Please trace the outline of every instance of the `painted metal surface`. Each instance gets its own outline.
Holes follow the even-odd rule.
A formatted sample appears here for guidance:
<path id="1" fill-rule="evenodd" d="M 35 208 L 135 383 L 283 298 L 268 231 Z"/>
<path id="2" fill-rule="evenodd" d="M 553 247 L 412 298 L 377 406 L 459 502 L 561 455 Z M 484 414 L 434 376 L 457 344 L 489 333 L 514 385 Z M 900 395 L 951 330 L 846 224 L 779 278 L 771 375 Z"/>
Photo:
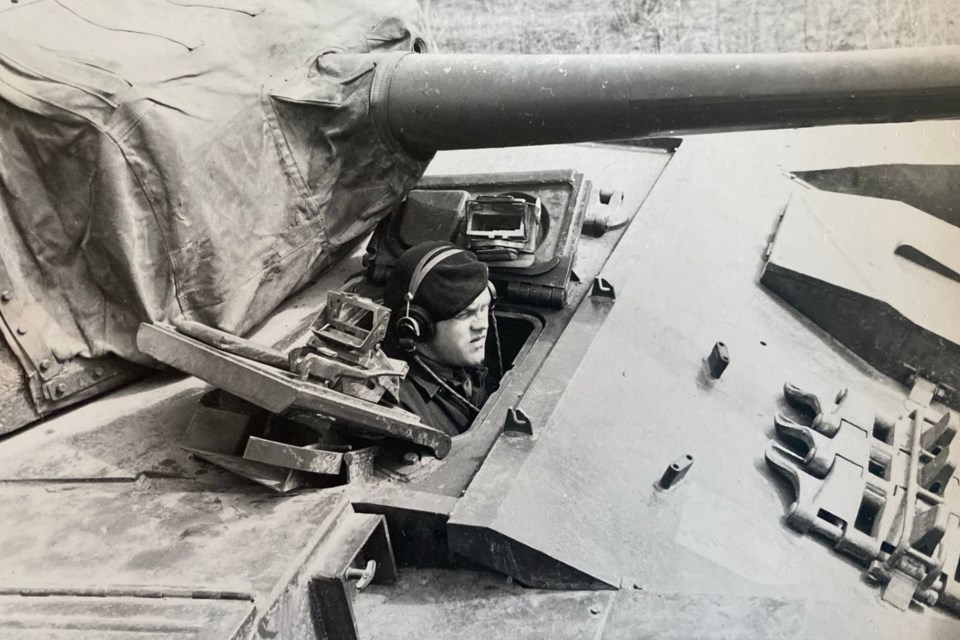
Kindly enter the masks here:
<path id="1" fill-rule="evenodd" d="M 957 622 L 933 611 L 896 611 L 879 603 L 876 590 L 860 582 L 861 571 L 776 522 L 792 498 L 761 461 L 785 380 L 828 398 L 840 387 L 865 388 L 880 412 L 896 410 L 905 390 L 856 358 L 756 283 L 765 249 L 792 184 L 781 171 L 839 153 L 846 164 L 860 164 L 877 145 L 916 131 L 908 126 L 688 137 L 650 194 L 630 186 L 658 176 L 665 166 L 626 161 L 631 151 L 601 145 L 439 155 L 437 173 L 522 169 L 536 163 L 578 168 L 599 185 L 623 189 L 627 200 L 642 209 L 625 234 L 583 239 L 574 271 L 583 279 L 570 287 L 578 307 L 545 328 L 524 361 L 471 431 L 453 440 L 448 458 L 426 464 L 422 475 L 350 488 L 344 497 L 364 513 L 383 513 L 390 523 L 396 554 L 425 566 L 447 563 L 456 538 L 486 527 L 487 558 L 499 556 L 506 572 L 519 572 L 508 560 L 523 561 L 521 544 L 553 560 L 543 568 L 569 567 L 610 590 L 585 592 L 528 590 L 494 575 L 463 571 L 401 574 L 398 586 L 368 586 L 354 602 L 359 634 L 369 638 L 534 635 L 557 637 L 818 637 L 947 639 L 957 636 Z M 323 492 L 281 498 L 191 458 L 174 445 L 189 419 L 203 383 L 159 379 L 144 383 L 102 403 L 92 403 L 4 441 L 0 456 L 0 494 L 13 504 L 26 488 L 39 498 L 46 519 L 67 530 L 65 514 L 94 513 L 112 523 L 108 510 L 81 508 L 119 480 L 126 491 L 163 496 L 182 496 L 175 509 L 220 497 L 224 513 L 231 505 L 268 503 L 287 515 L 257 520 L 259 549 L 276 542 L 259 562 L 270 564 L 288 539 L 323 527 L 305 508 Z M 924 125 L 927 137 L 945 141 L 936 150 L 903 145 L 902 160 L 955 161 L 952 123 Z M 51 540 L 70 539 L 66 534 L 37 542 L 37 550 L 19 557 L 15 543 L 3 545 L 30 571 L 52 573 Z M 698 461 L 670 494 L 653 487 L 668 462 L 687 452 Z M 303 297 L 275 319 L 291 334 L 308 325 L 315 298 Z M 710 379 L 704 359 L 711 346 L 722 339 L 736 359 L 720 380 Z M 509 409 L 519 407 L 530 418 L 534 434 L 497 438 Z M 269 583 L 269 570 L 224 564 L 227 552 L 210 554 L 218 576 L 252 576 Z M 102 544 L 97 528 L 81 523 L 68 531 L 82 547 Z M 314 564 L 303 560 L 293 583 L 295 597 L 303 598 Z M 588 296 L 597 274 L 616 289 L 615 301 Z M 256 626 L 256 633 L 284 635 L 283 627 Z M 146 554 L 158 546 L 151 537 L 140 548 Z M 532 582 L 539 568 L 524 567 Z M 187 521 L 186 510 L 168 526 Z M 71 483 L 80 476 L 101 482 Z"/>
<path id="2" fill-rule="evenodd" d="M 908 384 L 911 375 L 917 374 L 956 389 L 960 387 L 960 283 L 953 275 L 960 269 L 956 249 L 960 244 L 960 228 L 899 201 L 826 192 L 799 185 L 788 201 L 760 281 L 882 372 Z M 948 398 L 957 407 L 960 399 Z"/>
<path id="3" fill-rule="evenodd" d="M 412 640 L 422 638 L 554 638 L 558 640 L 596 638 L 602 626 L 602 615 L 590 613 L 592 608 L 604 609 L 610 601 L 610 592 L 587 592 L 529 591 L 496 575 L 469 571 L 421 570 L 400 571 L 398 585 L 385 588 L 372 586 L 359 595 L 355 603 L 359 631 L 363 640 Z"/>
<path id="4" fill-rule="evenodd" d="M 321 385 L 301 380 L 290 373 L 221 351 L 181 334 L 169 327 L 143 324 L 138 334 L 138 345 L 143 352 L 183 371 L 197 376 L 232 394 L 275 413 L 288 415 L 295 419 L 298 414 L 309 416 L 320 414 L 337 420 L 343 429 L 354 429 L 359 435 L 390 436 L 409 441 L 429 448 L 441 459 L 450 450 L 450 436 L 422 423 L 416 415 L 396 408 L 379 406 L 332 391 Z"/>
<path id="5" fill-rule="evenodd" d="M 463 242 L 460 229 L 467 223 L 466 213 L 451 209 L 443 211 L 423 207 L 419 202 L 433 191 L 444 193 L 468 193 L 474 197 L 492 197 L 501 194 L 522 194 L 540 201 L 544 214 L 536 249 L 528 264 L 522 266 L 501 262 L 491 264 L 490 277 L 496 286 L 499 299 L 539 307 L 562 309 L 566 303 L 571 270 L 578 250 L 582 224 L 588 205 L 601 203 L 591 193 L 591 183 L 584 180 L 583 175 L 573 170 L 506 172 L 501 168 L 494 173 L 458 175 L 425 175 L 418 184 L 416 206 L 404 207 L 379 226 L 367 248 L 368 277 L 381 283 L 404 250 L 426 239 L 438 239 Z"/>
<path id="6" fill-rule="evenodd" d="M 873 156 L 873 164 L 844 167 L 833 167 L 805 168 L 794 172 L 798 177 L 821 190 L 880 198 L 897 200 L 960 227 L 960 166 L 949 164 L 905 164 L 893 162 L 893 158 Z"/>
<path id="7" fill-rule="evenodd" d="M 860 143 L 885 134 L 885 146 L 917 129 L 888 126 L 869 130 L 841 128 L 816 131 L 688 137 L 605 267 L 604 276 L 617 287 L 617 298 L 580 363 L 559 373 L 550 402 L 526 413 L 539 428 L 532 439 L 500 438 L 450 518 L 450 545 L 487 561 L 498 558 L 497 568 L 533 585 L 550 586 L 558 565 L 618 588 L 625 576 L 637 576 L 645 589 L 790 599 L 812 603 L 826 600 L 852 607 L 870 606 L 878 595 L 860 580 L 858 571 L 799 539 L 763 514 L 782 513 L 785 497 L 761 462 L 784 380 L 822 392 L 848 386 L 866 389 L 881 411 L 900 404 L 905 390 L 855 359 L 758 285 L 766 245 L 794 185 L 782 171 L 819 156 L 854 165 L 877 142 Z M 942 140 L 938 148 L 899 147 L 905 162 L 924 154 L 931 161 L 955 159 L 954 123 L 923 124 L 925 140 Z M 665 464 L 688 451 L 698 462 L 674 494 L 662 496 L 652 488 Z M 714 382 L 704 375 L 704 354 L 720 338 L 737 357 L 737 364 Z M 918 637 L 933 637 L 939 614 L 931 612 L 880 632 L 894 638 L 908 628 Z M 522 564 L 528 548 L 559 561 L 552 565 Z M 584 303 L 571 326 L 590 325 L 595 309 Z M 573 332 L 568 329 L 556 347 L 556 353 Z M 481 539 L 479 551 L 476 531 L 494 532 Z"/>
<path id="8" fill-rule="evenodd" d="M 106 639 L 153 640 L 160 638 L 172 640 L 220 640 L 245 637 L 252 629 L 255 609 L 249 599 L 225 600 L 197 599 L 189 596 L 169 597 L 148 596 L 144 597 L 119 596 L 21 595 L 0 595 L 0 640 L 67 640 L 86 636 Z"/>
<path id="9" fill-rule="evenodd" d="M 392 133 L 402 147 L 422 155 L 437 150 L 610 140 L 681 131 L 729 130 L 808 126 L 846 123 L 909 121 L 924 117 L 956 117 L 960 92 L 960 48 L 937 48 L 827 53 L 695 55 L 417 55 L 389 54 L 379 66 L 372 96 L 372 113 L 383 131 Z"/>
<path id="10" fill-rule="evenodd" d="M 573 324 L 577 307 L 590 292 L 594 278 L 600 275 L 609 256 L 622 237 L 622 229 L 599 238 L 580 238 L 573 272 L 578 276 L 568 284 L 568 307 L 562 310 L 538 309 L 537 313 L 543 322 L 543 327 L 518 366 L 508 373 L 497 394 L 487 402 L 470 430 L 453 438 L 451 454 L 428 474 L 409 482 L 413 489 L 459 497 L 471 481 L 499 435 L 509 410 L 516 407 L 519 399 L 526 397 L 525 403 L 549 403 L 561 391 L 566 372 L 546 360 L 557 347 L 558 338 L 570 328 L 578 328 L 592 335 L 591 328 Z M 439 153 L 427 173 L 428 182 L 433 175 L 471 174 L 505 171 L 559 170 L 573 167 L 588 170 L 586 177 L 594 182 L 597 188 L 622 191 L 626 195 L 622 207 L 632 214 L 639 209 L 671 160 L 672 154 L 656 149 L 591 145 L 518 148 L 510 151 L 486 150 L 458 153 Z M 572 340 L 567 343 L 568 359 L 580 358 L 589 348 L 589 340 Z M 537 391 L 530 390 L 535 383 Z"/>
<path id="11" fill-rule="evenodd" d="M 320 542 L 350 510 L 347 500 L 336 494 L 314 494 L 281 501 L 245 492 L 236 493 L 159 489 L 147 483 L 107 482 L 93 484 L 29 483 L 4 484 L 0 497 L 0 509 L 19 526 L 0 531 L 6 558 L 0 576 L 3 593 L 20 592 L 33 596 L 45 593 L 82 598 L 100 593 L 115 598 L 147 598 L 148 609 L 154 598 L 244 601 L 256 624 L 264 629 L 282 628 L 285 623 L 274 612 L 283 607 L 289 588 L 309 566 Z M 240 625 L 229 638 L 243 636 Z M 92 624 L 86 631 L 95 636 L 98 628 Z M 314 522 L 312 527 L 297 526 L 305 520 Z"/>
<path id="12" fill-rule="evenodd" d="M 316 493 L 279 499 L 253 483 L 196 459 L 176 446 L 206 385 L 195 379 L 158 375 L 100 401 L 84 405 L 5 439 L 0 450 L 0 508 L 8 525 L 0 530 L 0 638 L 110 638 L 114 637 L 225 638 L 307 637 L 314 631 L 308 585 L 324 569 L 314 563 L 322 540 L 330 540 L 337 514 L 350 510 L 348 500 L 336 493 Z M 258 340 L 281 347 L 289 346 L 289 337 L 304 332 L 332 279 L 338 287 L 360 263 L 346 263 L 317 285 L 319 291 L 304 291 L 257 333 Z"/>
<path id="13" fill-rule="evenodd" d="M 947 528 L 956 524 L 960 507 L 960 494 L 955 474 L 958 458 L 956 447 L 950 447 L 957 431 L 958 418 L 949 411 L 931 405 L 936 385 L 919 378 L 904 401 L 903 412 L 894 418 L 878 418 L 873 411 L 843 411 L 850 395 L 845 389 L 839 393 L 833 415 L 827 420 L 821 410 L 827 404 L 786 384 L 784 391 L 789 403 L 813 419 L 809 428 L 779 414 L 775 419 L 780 442 L 772 441 L 765 454 L 768 464 L 790 480 L 797 498 L 787 511 L 786 521 L 802 533 L 815 533 L 830 542 L 838 552 L 848 554 L 869 565 L 868 576 L 881 585 L 881 598 L 903 611 L 914 601 L 927 605 L 956 606 L 955 600 L 942 596 L 951 590 L 960 568 L 955 562 L 955 534 Z"/>
<path id="14" fill-rule="evenodd" d="M 955 637 L 956 623 L 946 620 L 931 621 L 925 631 L 903 624 L 904 613 L 870 603 L 862 606 L 816 599 L 808 601 L 750 595 L 664 591 L 628 582 L 621 591 L 559 591 L 527 589 L 494 575 L 464 571 L 422 570 L 401 570 L 398 584 L 388 587 L 371 587 L 359 596 L 355 604 L 361 637 L 367 640 L 392 640 L 486 638 L 537 638 L 615 640 L 635 640 L 639 638 L 727 640 L 803 640 L 841 637 L 853 640 L 871 640 L 877 637 L 928 638 L 932 640 L 950 640 Z M 891 635 L 891 625 L 903 635 Z"/>

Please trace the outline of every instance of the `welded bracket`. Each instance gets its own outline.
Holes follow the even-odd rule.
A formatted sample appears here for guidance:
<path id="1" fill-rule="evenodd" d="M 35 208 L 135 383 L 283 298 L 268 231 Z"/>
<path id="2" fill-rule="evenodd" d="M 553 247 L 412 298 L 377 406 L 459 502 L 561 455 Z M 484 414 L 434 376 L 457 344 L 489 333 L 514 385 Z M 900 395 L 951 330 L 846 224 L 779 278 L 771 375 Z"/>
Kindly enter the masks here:
<path id="1" fill-rule="evenodd" d="M 660 491 L 669 491 L 678 483 L 683 479 L 693 464 L 693 457 L 688 454 L 676 459 L 667 467 L 659 480 L 655 485 L 655 488 Z"/>
<path id="2" fill-rule="evenodd" d="M 315 636 L 319 640 L 351 640 L 359 637 L 353 612 L 353 601 L 357 592 L 370 583 L 393 584 L 397 579 L 397 569 L 385 518 L 378 514 L 350 513 L 345 521 L 340 523 L 316 552 L 317 562 L 311 569 L 313 575 L 309 587 L 312 618 Z"/>
<path id="3" fill-rule="evenodd" d="M 508 435 L 525 436 L 533 435 L 533 427 L 531 419 L 520 408 L 509 408 L 503 426 L 503 432 Z"/>
<path id="4" fill-rule="evenodd" d="M 594 281 L 591 290 L 591 297 L 596 298 L 604 298 L 615 302 L 616 296 L 615 289 L 613 285 L 603 277 L 597 277 Z"/>
<path id="5" fill-rule="evenodd" d="M 719 379 L 729 364 L 730 360 L 728 350 L 724 343 L 720 341 L 716 342 L 707 358 L 707 362 L 711 377 L 715 379 Z"/>

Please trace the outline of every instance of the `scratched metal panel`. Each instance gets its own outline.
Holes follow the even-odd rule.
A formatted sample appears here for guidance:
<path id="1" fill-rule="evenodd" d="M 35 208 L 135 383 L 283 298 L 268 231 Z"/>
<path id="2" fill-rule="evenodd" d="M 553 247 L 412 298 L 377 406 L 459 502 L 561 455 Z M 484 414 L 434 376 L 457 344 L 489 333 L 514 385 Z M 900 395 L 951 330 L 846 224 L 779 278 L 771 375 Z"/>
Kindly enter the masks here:
<path id="1" fill-rule="evenodd" d="M 899 201 L 825 192 L 802 186 L 793 193 L 779 226 L 761 282 L 872 365 L 898 380 L 908 380 L 910 367 L 928 378 L 953 387 L 960 385 L 960 270 L 956 247 L 960 246 L 960 229 Z M 947 399 L 957 406 L 958 398 Z"/>
<path id="2" fill-rule="evenodd" d="M 792 159 L 856 155 L 865 137 L 887 134 L 886 146 L 919 134 L 917 128 L 878 127 L 866 132 L 857 128 L 694 137 L 683 144 L 603 271 L 617 289 L 617 300 L 599 326 L 582 361 L 566 374 L 566 386 L 551 405 L 531 414 L 535 432 L 533 439 L 501 437 L 451 516 L 450 546 L 511 574 L 511 563 L 522 562 L 514 550 L 532 548 L 572 569 L 615 587 L 625 575 L 641 576 L 640 586 L 676 591 L 832 601 L 869 608 L 878 591 L 861 580 L 861 569 L 781 526 L 780 520 L 791 499 L 789 490 L 766 470 L 761 454 L 770 437 L 783 383 L 789 380 L 830 398 L 842 386 L 867 390 L 881 410 L 894 410 L 907 391 L 861 362 L 758 285 L 764 252 L 793 185 L 784 173 Z M 685 453 L 696 460 L 685 480 L 671 493 L 658 493 L 653 486 L 668 464 Z M 704 375 L 703 361 L 716 341 L 725 342 L 732 362 L 718 382 Z M 550 565 L 540 581 L 536 566 L 515 566 L 512 572 L 539 586 L 550 586 Z M 935 129 L 946 146 L 953 124 L 924 125 L 928 138 Z M 933 633 L 926 624 L 941 614 L 931 612 L 916 626 L 917 634 Z M 477 550 L 473 536 L 481 531 L 487 548 Z M 892 630 L 880 629 L 879 637 L 900 637 Z"/>
<path id="3" fill-rule="evenodd" d="M 959 227 L 960 225 L 960 166 L 953 164 L 874 164 L 865 166 L 855 166 L 794 172 L 801 178 L 820 189 L 843 193 L 898 200 Z"/>
<path id="4" fill-rule="evenodd" d="M 253 622 L 258 638 L 275 637 L 309 638 L 313 632 L 307 586 L 321 541 L 350 506 L 342 494 L 317 492 L 281 498 L 237 488 L 232 491 L 174 490 L 162 483 L 164 491 L 150 482 L 129 483 L 101 482 L 69 484 L 57 483 L 7 483 L 0 487 L 0 509 L 16 527 L 0 527 L 0 594 L 56 594 L 76 597 L 97 596 L 119 599 L 181 598 L 226 599 L 257 603 Z M 134 606 L 130 609 L 132 631 L 147 630 L 151 618 L 172 634 L 191 632 L 158 614 L 144 621 Z M 6 626 L 40 623 L 38 616 L 23 618 L 11 610 Z M 96 615 L 76 614 L 96 629 L 101 623 Z M 60 622 L 67 627 L 82 624 L 69 616 Z M 115 636 L 93 634 L 89 639 Z"/>
<path id="5" fill-rule="evenodd" d="M 402 570 L 396 585 L 372 585 L 358 594 L 354 606 L 360 637 L 364 640 L 418 640 L 422 638 L 459 640 L 489 638 L 548 638 L 552 640 L 577 640 L 598 638 L 602 625 L 602 611 L 608 607 L 611 597 L 610 592 L 589 592 L 531 591 L 504 580 L 503 576 L 465 571 L 427 570 Z"/>
<path id="6" fill-rule="evenodd" d="M 497 575 L 471 572 L 415 569 L 401 571 L 398 584 L 386 586 L 373 585 L 358 595 L 354 605 L 361 637 L 365 640 L 461 640 L 467 638 L 529 638 L 615 640 L 655 639 L 660 640 L 806 640 L 842 637 L 846 640 L 870 640 L 881 637 L 953 639 L 956 633 L 955 621 L 940 619 L 917 626 L 916 617 L 871 603 L 859 607 L 821 600 L 802 600 L 729 594 L 682 593 L 633 588 L 631 583 L 618 592 L 537 590 L 524 588 Z"/>
<path id="7" fill-rule="evenodd" d="M 145 640 L 162 638 L 166 640 L 239 640 L 248 636 L 256 607 L 251 601 L 178 598 L 32 596 L 0 596 L 0 640 Z"/>
<path id="8" fill-rule="evenodd" d="M 5 556 L 0 577 L 0 587 L 76 587 L 126 585 L 161 585 L 198 589 L 224 588 L 266 595 L 291 571 L 299 556 L 315 548 L 323 533 L 348 506 L 339 494 L 311 493 L 280 500 L 258 493 L 157 490 L 134 483 L 90 483 L 75 485 L 63 483 L 5 484 L 0 491 L 0 509 L 16 527 L 0 527 L 0 546 Z M 307 520 L 316 526 L 298 526 Z"/>

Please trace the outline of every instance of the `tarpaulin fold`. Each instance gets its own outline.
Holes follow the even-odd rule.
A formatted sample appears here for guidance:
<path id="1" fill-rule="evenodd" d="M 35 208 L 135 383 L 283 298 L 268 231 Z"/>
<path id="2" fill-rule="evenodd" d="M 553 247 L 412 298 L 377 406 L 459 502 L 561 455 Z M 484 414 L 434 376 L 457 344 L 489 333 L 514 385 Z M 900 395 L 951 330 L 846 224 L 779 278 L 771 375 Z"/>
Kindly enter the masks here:
<path id="1" fill-rule="evenodd" d="M 370 85 L 377 57 L 358 65 L 356 56 L 337 57 L 337 53 L 407 51 L 429 47 L 429 37 L 417 2 L 290 0 L 278 3 L 148 0 L 37 0 L 0 11 L 0 255 L 18 294 L 39 303 L 58 325 L 47 337 L 59 359 L 115 354 L 147 364 L 134 346 L 138 323 L 185 317 L 241 334 L 267 316 L 283 300 L 344 255 L 418 180 L 426 165 L 381 140 L 369 118 Z"/>

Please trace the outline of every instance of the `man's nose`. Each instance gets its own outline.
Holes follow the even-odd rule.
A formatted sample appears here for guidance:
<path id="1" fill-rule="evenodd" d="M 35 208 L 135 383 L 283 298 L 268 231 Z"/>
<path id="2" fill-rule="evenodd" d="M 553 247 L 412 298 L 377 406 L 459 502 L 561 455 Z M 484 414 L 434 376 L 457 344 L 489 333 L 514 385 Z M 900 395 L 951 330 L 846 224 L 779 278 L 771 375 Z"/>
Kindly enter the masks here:
<path id="1" fill-rule="evenodd" d="M 479 332 L 484 331 L 488 328 L 489 321 L 488 316 L 489 314 L 484 313 L 482 314 L 477 314 L 474 318 L 471 328 L 475 331 Z"/>

